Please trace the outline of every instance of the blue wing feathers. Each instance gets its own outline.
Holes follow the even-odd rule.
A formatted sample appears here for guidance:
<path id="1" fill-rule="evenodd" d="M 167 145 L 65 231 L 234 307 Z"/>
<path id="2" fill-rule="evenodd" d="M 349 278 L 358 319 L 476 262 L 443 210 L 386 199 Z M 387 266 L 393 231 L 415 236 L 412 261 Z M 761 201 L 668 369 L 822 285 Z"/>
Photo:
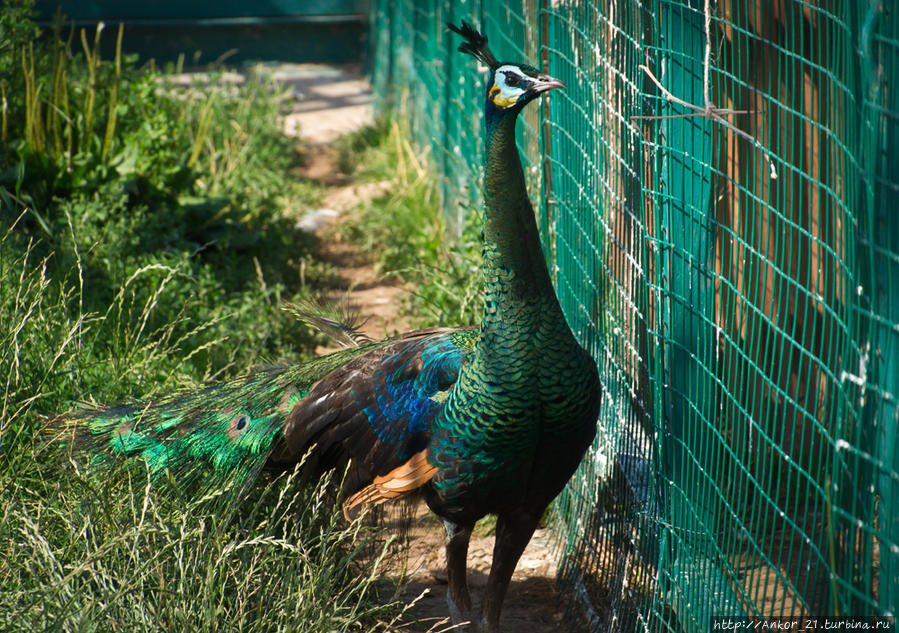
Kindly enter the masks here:
<path id="1" fill-rule="evenodd" d="M 313 446 L 318 447 L 312 458 L 316 469 L 338 466 L 351 459 L 360 482 L 370 483 L 371 477 L 384 475 L 427 447 L 433 423 L 443 409 L 444 393 L 452 386 L 471 351 L 471 342 L 476 335 L 462 329 L 439 329 L 409 333 L 401 338 L 388 341 L 342 365 L 313 385 L 308 395 L 290 414 L 284 425 L 284 435 L 272 454 L 273 464 L 290 464 L 301 458 Z"/>
<path id="2" fill-rule="evenodd" d="M 449 335 L 442 334 L 423 339 L 412 346 L 385 358 L 372 376 L 375 397 L 374 401 L 361 401 L 366 394 L 360 394 L 357 403 L 364 412 L 372 428 L 380 441 L 398 447 L 398 459 L 404 460 L 426 447 L 431 422 L 438 414 L 444 404 L 434 396 L 452 386 L 470 350 L 457 345 Z"/>

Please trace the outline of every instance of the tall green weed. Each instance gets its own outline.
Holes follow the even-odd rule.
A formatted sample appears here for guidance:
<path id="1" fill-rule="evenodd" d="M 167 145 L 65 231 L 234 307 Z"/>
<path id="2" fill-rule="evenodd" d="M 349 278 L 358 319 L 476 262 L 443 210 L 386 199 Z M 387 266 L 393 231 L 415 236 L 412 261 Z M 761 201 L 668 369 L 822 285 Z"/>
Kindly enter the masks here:
<path id="1" fill-rule="evenodd" d="M 295 475 L 275 477 L 265 483 L 235 512 L 228 509 L 233 489 L 241 484 L 233 481 L 197 499 L 156 493 L 149 474 L 123 470 L 101 480 L 66 463 L 51 460 L 39 479 L 33 468 L 5 486 L 4 499 L 15 499 L 18 503 L 0 502 L 0 588 L 0 629 L 5 631 L 130 632 L 186 631 L 313 632 L 387 631 L 405 607 L 396 601 L 396 588 L 382 584 L 379 569 L 390 543 L 377 545 L 359 520 L 347 528 L 333 508 L 330 490 L 339 484 L 326 478 L 313 490 L 302 489 Z"/>

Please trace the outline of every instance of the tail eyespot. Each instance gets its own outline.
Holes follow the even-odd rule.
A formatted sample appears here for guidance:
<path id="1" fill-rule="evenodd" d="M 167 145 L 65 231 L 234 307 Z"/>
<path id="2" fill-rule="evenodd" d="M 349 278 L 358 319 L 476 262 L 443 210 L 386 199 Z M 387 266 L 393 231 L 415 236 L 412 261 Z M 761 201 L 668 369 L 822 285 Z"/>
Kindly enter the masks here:
<path id="1" fill-rule="evenodd" d="M 239 414 L 232 417 L 228 425 L 227 433 L 229 438 L 233 441 L 237 441 L 239 437 L 243 435 L 243 431 L 247 428 L 250 420 L 249 416 L 245 414 Z"/>

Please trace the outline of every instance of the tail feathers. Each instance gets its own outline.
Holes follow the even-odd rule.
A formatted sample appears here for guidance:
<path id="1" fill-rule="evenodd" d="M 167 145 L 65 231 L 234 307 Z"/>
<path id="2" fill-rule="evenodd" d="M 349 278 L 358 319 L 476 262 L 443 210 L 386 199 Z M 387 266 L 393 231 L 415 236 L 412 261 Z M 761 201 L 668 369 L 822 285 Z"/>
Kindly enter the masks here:
<path id="1" fill-rule="evenodd" d="M 97 461 L 108 453 L 141 458 L 153 474 L 168 473 L 173 480 L 187 482 L 198 477 L 222 478 L 233 473 L 248 473 L 261 468 L 281 434 L 284 420 L 289 412 L 304 395 L 278 370 L 268 370 L 233 381 L 191 392 L 185 392 L 148 402 L 82 411 L 72 416 L 71 421 L 76 427 L 75 448 L 89 451 Z"/>
<path id="2" fill-rule="evenodd" d="M 331 303 L 323 303 L 311 300 L 306 300 L 298 303 L 285 305 L 285 309 L 307 324 L 317 329 L 345 348 L 354 347 L 372 340 L 359 330 L 365 322 L 361 317 L 359 311 L 350 307 L 349 302 Z"/>
<path id="3" fill-rule="evenodd" d="M 435 472 L 422 451 L 427 445 L 428 425 L 443 404 L 438 396 L 452 384 L 469 353 L 467 330 L 428 330 L 339 350 L 297 366 L 267 369 L 225 382 L 148 401 L 110 407 L 92 407 L 69 416 L 65 424 L 75 429 L 74 448 L 90 453 L 96 463 L 109 464 L 104 454 L 139 458 L 152 473 L 175 485 L 206 488 L 236 480 L 241 495 L 263 467 L 288 468 L 304 460 L 303 472 L 311 478 L 331 468 L 352 464 L 344 490 L 355 495 L 347 502 L 350 509 L 366 501 L 377 504 L 385 500 L 403 497 L 430 481 Z"/>

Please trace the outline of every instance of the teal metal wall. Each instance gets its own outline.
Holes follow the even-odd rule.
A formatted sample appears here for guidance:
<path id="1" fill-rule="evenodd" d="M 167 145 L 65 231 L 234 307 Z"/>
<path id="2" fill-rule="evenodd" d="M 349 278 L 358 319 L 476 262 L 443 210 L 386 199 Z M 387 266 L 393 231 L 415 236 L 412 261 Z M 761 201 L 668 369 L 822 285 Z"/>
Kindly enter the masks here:
<path id="1" fill-rule="evenodd" d="M 262 0 L 251 2 L 240 0 L 222 0 L 218 2 L 203 2 L 199 0 L 159 0 L 152 2 L 109 0 L 37 0 L 36 5 L 42 24 L 50 23 L 58 10 L 75 26 L 92 26 L 101 20 L 109 26 L 125 25 L 123 45 L 126 52 L 138 54 L 142 60 L 152 58 L 159 62 L 176 61 L 181 55 L 188 64 L 207 64 L 226 57 L 230 63 L 258 61 L 341 63 L 359 63 L 364 58 L 368 4 L 367 0 Z M 104 56 L 112 51 L 103 50 Z"/>

